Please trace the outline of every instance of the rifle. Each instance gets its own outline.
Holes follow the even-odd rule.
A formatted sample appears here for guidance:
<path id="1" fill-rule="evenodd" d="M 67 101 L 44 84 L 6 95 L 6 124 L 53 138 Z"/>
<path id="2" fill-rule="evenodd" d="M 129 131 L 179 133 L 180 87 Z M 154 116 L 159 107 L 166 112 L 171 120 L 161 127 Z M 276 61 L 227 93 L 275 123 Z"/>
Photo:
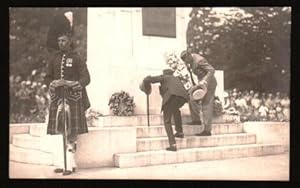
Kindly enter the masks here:
<path id="1" fill-rule="evenodd" d="M 147 98 L 147 124 L 149 128 L 150 125 L 149 112 L 149 94 L 146 94 Z"/>
<path id="2" fill-rule="evenodd" d="M 61 93 L 58 107 L 57 111 L 56 120 L 56 130 L 58 130 L 59 129 L 61 134 L 62 134 L 63 141 L 64 167 L 63 175 L 68 175 L 71 167 L 72 167 L 72 164 L 68 163 L 70 162 L 68 158 L 69 158 L 68 149 L 68 136 L 69 138 L 68 124 L 70 127 L 71 120 L 70 107 L 67 101 L 68 96 L 66 95 L 65 90 L 66 89 L 69 87 L 65 86 L 59 86 L 59 92 Z M 59 127 L 60 125 L 60 129 Z"/>
<path id="3" fill-rule="evenodd" d="M 64 171 L 67 171 L 67 158 L 66 154 L 67 144 L 67 124 L 65 110 L 65 94 L 64 92 L 65 88 L 66 87 L 62 86 L 62 97 L 63 113 L 63 124 L 64 128 L 63 135 L 63 144 L 64 160 Z"/>

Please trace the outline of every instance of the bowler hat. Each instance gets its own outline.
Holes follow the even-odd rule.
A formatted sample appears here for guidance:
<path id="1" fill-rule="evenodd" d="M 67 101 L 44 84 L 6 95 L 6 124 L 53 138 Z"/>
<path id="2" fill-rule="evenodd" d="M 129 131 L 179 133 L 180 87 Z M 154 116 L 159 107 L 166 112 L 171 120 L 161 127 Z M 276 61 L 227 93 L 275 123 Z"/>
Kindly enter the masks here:
<path id="1" fill-rule="evenodd" d="M 193 100 L 199 100 L 203 99 L 207 92 L 207 88 L 205 84 L 201 85 L 196 85 L 191 88 L 189 92 L 190 94 L 191 92 L 191 96 Z"/>
<path id="2" fill-rule="evenodd" d="M 146 94 L 148 95 L 151 94 L 152 90 L 151 84 L 149 83 L 145 83 L 145 81 L 143 81 L 139 86 L 139 87 L 141 90 L 142 91 Z"/>

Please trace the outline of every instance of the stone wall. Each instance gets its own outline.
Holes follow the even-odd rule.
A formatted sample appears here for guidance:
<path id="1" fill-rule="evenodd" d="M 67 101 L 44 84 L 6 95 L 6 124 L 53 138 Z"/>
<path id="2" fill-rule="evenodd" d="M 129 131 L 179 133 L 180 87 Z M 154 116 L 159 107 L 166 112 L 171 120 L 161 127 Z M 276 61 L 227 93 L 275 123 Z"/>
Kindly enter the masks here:
<path id="1" fill-rule="evenodd" d="M 284 144 L 286 149 L 284 150 L 289 151 L 290 143 L 290 123 L 288 122 L 260 122 L 254 121 L 256 122 L 245 122 L 243 123 L 244 127 L 244 131 L 248 133 L 252 133 L 256 134 L 257 139 L 257 143 L 263 143 L 265 144 L 270 143 L 274 144 L 275 143 Z"/>

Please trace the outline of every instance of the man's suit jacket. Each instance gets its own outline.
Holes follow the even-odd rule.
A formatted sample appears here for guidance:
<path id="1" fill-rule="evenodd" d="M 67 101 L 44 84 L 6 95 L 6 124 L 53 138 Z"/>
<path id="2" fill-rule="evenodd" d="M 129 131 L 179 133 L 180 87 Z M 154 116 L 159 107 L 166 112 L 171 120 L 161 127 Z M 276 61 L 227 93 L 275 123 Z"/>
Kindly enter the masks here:
<path id="1" fill-rule="evenodd" d="M 193 63 L 191 63 L 191 69 L 194 74 L 197 75 L 199 81 L 204 80 L 207 82 L 207 93 L 205 97 L 205 98 L 209 98 L 213 96 L 214 96 L 215 89 L 217 85 L 217 82 L 215 76 L 214 77 L 215 70 L 208 62 L 205 58 L 197 54 L 192 53 L 193 61 Z M 205 100 L 204 98 L 203 100 Z"/>
<path id="2" fill-rule="evenodd" d="M 151 83 L 159 83 L 161 84 L 160 89 L 160 93 L 162 97 L 163 101 L 162 102 L 162 109 L 164 105 L 165 105 L 172 95 L 183 97 L 187 102 L 189 99 L 189 97 L 187 92 L 181 82 L 178 77 L 173 76 L 171 71 L 167 72 L 169 71 L 164 70 L 164 72 L 165 74 L 157 76 L 147 76 L 144 80 L 144 81 L 146 84 Z"/>

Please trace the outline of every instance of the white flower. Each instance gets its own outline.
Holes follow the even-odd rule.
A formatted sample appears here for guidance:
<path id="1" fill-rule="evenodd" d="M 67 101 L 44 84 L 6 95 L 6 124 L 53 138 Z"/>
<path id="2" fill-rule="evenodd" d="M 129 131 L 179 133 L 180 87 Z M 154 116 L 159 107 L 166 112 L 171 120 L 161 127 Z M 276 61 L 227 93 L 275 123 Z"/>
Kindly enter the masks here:
<path id="1" fill-rule="evenodd" d="M 31 74 L 32 74 L 32 76 L 36 75 L 37 70 L 35 69 L 34 69 Z"/>
<path id="2" fill-rule="evenodd" d="M 37 83 L 35 82 L 33 82 L 31 88 L 32 86 L 32 88 L 37 86 Z"/>
<path id="3" fill-rule="evenodd" d="M 67 18 L 69 20 L 71 28 L 73 25 L 73 12 L 69 11 L 67 12 L 64 13 L 64 14 Z"/>

